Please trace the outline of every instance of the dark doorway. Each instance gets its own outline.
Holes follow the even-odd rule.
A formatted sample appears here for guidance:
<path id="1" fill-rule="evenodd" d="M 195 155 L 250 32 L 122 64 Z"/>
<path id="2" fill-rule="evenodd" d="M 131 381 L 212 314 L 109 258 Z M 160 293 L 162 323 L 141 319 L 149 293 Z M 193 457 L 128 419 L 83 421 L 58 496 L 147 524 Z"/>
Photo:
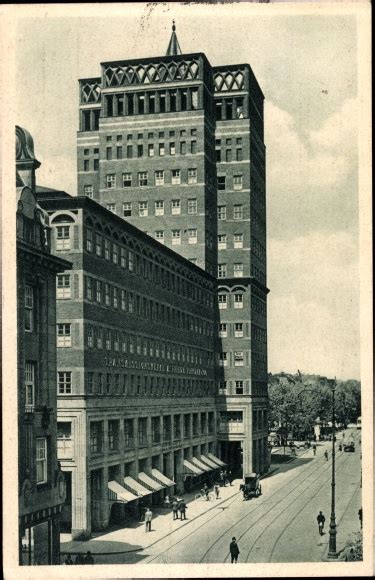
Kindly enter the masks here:
<path id="1" fill-rule="evenodd" d="M 66 499 L 62 509 L 60 520 L 60 531 L 64 533 L 71 533 L 72 521 L 72 471 L 64 471 L 65 480 L 66 488 Z"/>

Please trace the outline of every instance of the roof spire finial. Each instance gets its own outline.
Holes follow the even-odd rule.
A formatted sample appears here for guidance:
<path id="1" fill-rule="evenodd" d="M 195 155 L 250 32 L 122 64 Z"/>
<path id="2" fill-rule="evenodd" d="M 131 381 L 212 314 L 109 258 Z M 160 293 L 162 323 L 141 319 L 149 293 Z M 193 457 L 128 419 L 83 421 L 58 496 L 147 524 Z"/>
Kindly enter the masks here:
<path id="1" fill-rule="evenodd" d="M 172 33 L 167 50 L 166 56 L 172 56 L 182 54 L 182 52 L 177 38 L 176 31 L 175 21 L 173 18 L 172 25 Z"/>

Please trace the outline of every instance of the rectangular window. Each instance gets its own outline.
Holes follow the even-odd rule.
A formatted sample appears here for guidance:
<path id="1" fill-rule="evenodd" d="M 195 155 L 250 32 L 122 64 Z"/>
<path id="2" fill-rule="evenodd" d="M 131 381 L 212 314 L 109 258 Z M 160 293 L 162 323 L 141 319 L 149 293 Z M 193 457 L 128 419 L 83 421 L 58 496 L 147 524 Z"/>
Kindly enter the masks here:
<path id="1" fill-rule="evenodd" d="M 110 241 L 106 238 L 104 238 L 104 256 L 107 261 L 111 260 L 110 259 Z"/>
<path id="2" fill-rule="evenodd" d="M 103 375 L 102 373 L 98 373 L 98 394 L 103 394 Z"/>
<path id="3" fill-rule="evenodd" d="M 236 395 L 242 395 L 244 394 L 244 390 L 243 381 L 235 381 L 235 391 Z"/>
<path id="4" fill-rule="evenodd" d="M 188 199 L 187 210 L 188 208 L 188 213 L 189 215 L 196 214 L 197 212 L 197 199 L 195 198 L 190 198 L 192 199 Z"/>
<path id="5" fill-rule="evenodd" d="M 241 175 L 235 175 L 233 178 L 233 189 L 236 190 L 242 190 L 243 184 L 243 176 Z"/>
<path id="6" fill-rule="evenodd" d="M 123 180 L 123 187 L 131 187 L 132 185 L 132 174 L 130 173 L 124 173 L 122 174 Z"/>
<path id="7" fill-rule="evenodd" d="M 234 234 L 234 248 L 236 249 L 243 248 L 243 234 Z"/>
<path id="8" fill-rule="evenodd" d="M 107 205 L 107 209 L 113 213 L 116 214 L 116 204 L 114 203 L 110 203 L 108 204 Z"/>
<path id="9" fill-rule="evenodd" d="M 139 202 L 139 217 L 147 217 L 148 215 L 148 202 L 146 201 L 141 201 L 143 202 Z"/>
<path id="10" fill-rule="evenodd" d="M 109 420 L 108 423 L 108 442 L 109 450 L 112 451 L 118 450 L 119 446 L 119 421 L 117 420 Z"/>
<path id="11" fill-rule="evenodd" d="M 24 311 L 25 313 L 25 331 L 30 332 L 34 331 L 34 291 L 33 287 L 29 285 L 25 285 L 25 303 L 24 301 L 25 307 Z"/>
<path id="12" fill-rule="evenodd" d="M 226 162 L 231 162 L 232 160 L 232 153 L 231 149 L 227 149 L 226 152 Z"/>
<path id="13" fill-rule="evenodd" d="M 171 205 L 171 211 L 172 215 L 180 215 L 181 211 L 181 207 L 180 200 L 174 199 L 176 200 L 172 200 Z"/>
<path id="14" fill-rule="evenodd" d="M 42 484 L 47 482 L 47 438 L 37 438 L 36 441 L 36 484 Z"/>
<path id="15" fill-rule="evenodd" d="M 71 347 L 72 343 L 71 330 L 71 324 L 69 323 L 61 323 L 57 324 L 57 347 Z"/>
<path id="16" fill-rule="evenodd" d="M 99 170 L 99 159 L 95 159 L 93 160 L 94 166 L 94 170 L 97 171 Z"/>
<path id="17" fill-rule="evenodd" d="M 93 248 L 93 232 L 90 228 L 86 228 L 86 248 L 87 252 L 92 252 Z"/>
<path id="18" fill-rule="evenodd" d="M 243 351 L 235 351 L 234 354 L 234 366 L 236 367 L 240 366 L 244 366 L 244 355 Z"/>
<path id="19" fill-rule="evenodd" d="M 103 344 L 102 339 L 102 330 L 101 328 L 97 328 L 96 331 L 96 346 L 99 350 L 102 349 Z"/>
<path id="20" fill-rule="evenodd" d="M 164 171 L 162 170 L 158 170 L 156 171 L 155 172 L 155 186 L 165 185 L 164 184 Z"/>
<path id="21" fill-rule="evenodd" d="M 191 244 L 197 244 L 197 229 L 189 229 L 188 232 L 188 243 Z"/>
<path id="22" fill-rule="evenodd" d="M 227 358 L 227 352 L 220 352 L 219 355 L 219 365 L 222 366 L 227 366 L 228 363 Z"/>
<path id="23" fill-rule="evenodd" d="M 181 230 L 172 230 L 172 245 L 180 245 L 181 243 Z"/>
<path id="24" fill-rule="evenodd" d="M 106 179 L 106 187 L 109 189 L 115 188 L 116 186 L 116 175 L 114 174 L 107 174 Z"/>
<path id="25" fill-rule="evenodd" d="M 98 453 L 102 451 L 103 435 L 103 421 L 99 421 L 95 422 L 90 422 L 90 449 L 91 453 Z"/>
<path id="26" fill-rule="evenodd" d="M 243 294 L 235 294 L 234 299 L 234 308 L 237 309 L 242 309 L 243 307 Z"/>
<path id="27" fill-rule="evenodd" d="M 186 143 L 185 141 L 181 141 L 180 144 L 180 153 L 181 155 L 185 155 L 186 153 Z"/>
<path id="28" fill-rule="evenodd" d="M 106 394 L 110 394 L 111 392 L 112 381 L 112 377 L 110 373 L 107 373 L 106 376 Z"/>
<path id="29" fill-rule="evenodd" d="M 218 278 L 225 278 L 227 275 L 227 265 L 225 264 L 218 264 Z"/>
<path id="30" fill-rule="evenodd" d="M 227 323 L 220 323 L 219 326 L 219 337 L 222 338 L 226 338 L 227 336 Z"/>
<path id="31" fill-rule="evenodd" d="M 164 231 L 162 230 L 158 230 L 156 231 L 155 232 L 155 237 L 160 243 L 164 243 Z"/>
<path id="32" fill-rule="evenodd" d="M 58 372 L 58 394 L 71 394 L 72 392 L 72 375 L 71 371 L 65 371 L 63 372 Z"/>
<path id="33" fill-rule="evenodd" d="M 123 216 L 126 217 L 130 217 L 132 214 L 132 203 L 130 202 L 124 202 L 123 205 Z"/>
<path id="34" fill-rule="evenodd" d="M 105 283 L 105 304 L 108 306 L 110 306 L 111 301 L 110 300 L 110 285 L 107 283 Z"/>
<path id="35" fill-rule="evenodd" d="M 243 263 L 235 263 L 234 266 L 234 277 L 243 277 Z"/>
<path id="36" fill-rule="evenodd" d="M 236 143 L 237 145 L 241 145 L 242 143 L 242 138 L 236 138 Z"/>
<path id="37" fill-rule="evenodd" d="M 84 188 L 84 195 L 92 199 L 93 197 L 93 186 L 91 185 L 85 185 Z"/>
<path id="38" fill-rule="evenodd" d="M 89 160 L 84 160 L 83 164 L 83 168 L 84 172 L 88 172 L 89 170 Z"/>
<path id="39" fill-rule="evenodd" d="M 218 296 L 218 299 L 219 309 L 227 309 L 228 300 L 227 299 L 227 295 L 223 294 L 222 294 Z"/>
<path id="40" fill-rule="evenodd" d="M 70 249 L 70 226 L 57 226 L 56 229 L 56 250 L 66 250 Z"/>
<path id="41" fill-rule="evenodd" d="M 133 157 L 133 146 L 131 145 L 127 145 L 127 158 L 129 159 Z"/>
<path id="42" fill-rule="evenodd" d="M 98 280 L 96 282 L 96 301 L 99 303 L 103 302 L 102 301 L 102 282 Z"/>
<path id="43" fill-rule="evenodd" d="M 172 185 L 177 185 L 181 183 L 181 173 L 179 169 L 175 169 L 171 171 L 172 179 L 171 177 L 171 181 Z"/>
<path id="44" fill-rule="evenodd" d="M 188 184 L 193 184 L 197 183 L 197 169 L 193 168 L 189 169 L 188 170 Z"/>
<path id="45" fill-rule="evenodd" d="M 237 150 L 236 148 L 236 160 L 238 161 L 242 161 L 243 157 L 242 148 L 238 148 Z"/>
<path id="46" fill-rule="evenodd" d="M 218 248 L 219 250 L 226 249 L 227 247 L 227 236 L 224 234 L 219 234 L 218 237 Z"/>
<path id="47" fill-rule="evenodd" d="M 195 154 L 197 149 L 197 142 L 194 140 L 192 140 L 190 146 L 191 154 Z"/>
<path id="48" fill-rule="evenodd" d="M 112 147 L 107 147 L 106 150 L 106 159 L 108 160 L 112 160 Z"/>
<path id="49" fill-rule="evenodd" d="M 112 260 L 114 264 L 118 264 L 118 245 L 115 243 L 113 243 L 112 248 Z"/>
<path id="50" fill-rule="evenodd" d="M 154 144 L 149 144 L 148 147 L 148 155 L 149 157 L 153 157 L 155 155 Z"/>
<path id="51" fill-rule="evenodd" d="M 155 202 L 155 214 L 156 216 L 160 216 L 164 215 L 164 201 L 160 200 L 156 201 Z"/>
<path id="52" fill-rule="evenodd" d="M 139 186 L 147 186 L 148 184 L 148 172 L 139 172 L 138 175 L 138 182 Z"/>
<path id="53" fill-rule="evenodd" d="M 25 410 L 29 411 L 33 410 L 35 403 L 35 372 L 36 366 L 34 362 L 26 362 L 25 367 L 25 384 L 24 382 L 25 388 Z"/>
<path id="54" fill-rule="evenodd" d="M 232 139 L 230 138 L 226 138 L 226 145 L 228 145 L 228 146 L 232 144 Z"/>
<path id="55" fill-rule="evenodd" d="M 117 287 L 113 287 L 113 306 L 114 308 L 118 308 L 118 289 Z"/>
<path id="56" fill-rule="evenodd" d="M 241 205 L 234 205 L 233 208 L 233 219 L 242 219 L 243 217 L 243 206 Z"/>
<path id="57" fill-rule="evenodd" d="M 129 271 L 133 272 L 134 270 L 134 256 L 133 252 L 129 250 L 128 253 L 128 267 Z"/>
<path id="58" fill-rule="evenodd" d="M 94 390 L 94 373 L 92 372 L 88 372 L 87 375 L 87 380 L 86 384 L 87 388 L 86 390 L 87 394 L 93 394 Z"/>
<path id="59" fill-rule="evenodd" d="M 234 334 L 236 338 L 242 338 L 243 336 L 243 323 L 235 323 L 235 329 Z"/>
<path id="60" fill-rule="evenodd" d="M 143 155 L 143 146 L 142 144 L 138 144 L 137 147 L 137 155 L 138 157 L 142 157 Z"/>
<path id="61" fill-rule="evenodd" d="M 221 149 L 217 149 L 215 150 L 216 154 L 216 162 L 221 162 Z"/>
<path id="62" fill-rule="evenodd" d="M 93 281 L 90 277 L 86 277 L 86 296 L 88 300 L 93 300 Z"/>
<path id="63" fill-rule="evenodd" d="M 90 349 L 91 348 L 94 346 L 93 335 L 93 328 L 90 324 L 88 327 L 87 325 L 87 345 Z"/>
<path id="64" fill-rule="evenodd" d="M 67 421 L 62 421 L 64 422 L 57 422 L 57 438 L 60 439 L 71 439 L 72 433 L 72 423 Z"/>
<path id="65" fill-rule="evenodd" d="M 169 145 L 169 151 L 170 155 L 175 155 L 176 151 L 175 142 L 171 142 Z"/>
<path id="66" fill-rule="evenodd" d="M 218 176 L 217 179 L 218 190 L 225 190 L 226 188 L 226 176 Z"/>
<path id="67" fill-rule="evenodd" d="M 226 220 L 226 206 L 224 205 L 222 206 L 218 206 L 218 220 Z"/>
<path id="68" fill-rule="evenodd" d="M 165 144 L 163 143 L 159 143 L 159 156 L 164 156 L 165 154 Z"/>

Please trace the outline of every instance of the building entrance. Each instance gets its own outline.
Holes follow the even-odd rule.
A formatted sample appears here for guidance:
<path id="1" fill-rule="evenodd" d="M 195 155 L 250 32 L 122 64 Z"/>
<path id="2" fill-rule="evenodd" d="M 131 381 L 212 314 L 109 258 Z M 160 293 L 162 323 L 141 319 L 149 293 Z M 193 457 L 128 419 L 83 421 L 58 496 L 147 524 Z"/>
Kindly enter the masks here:
<path id="1" fill-rule="evenodd" d="M 64 472 L 66 489 L 66 499 L 62 509 L 60 520 L 60 531 L 66 533 L 71 533 L 72 523 L 72 473 L 73 472 L 69 471 Z"/>
<path id="2" fill-rule="evenodd" d="M 243 455 L 241 441 L 221 441 L 221 459 L 226 463 L 234 478 L 243 478 Z"/>

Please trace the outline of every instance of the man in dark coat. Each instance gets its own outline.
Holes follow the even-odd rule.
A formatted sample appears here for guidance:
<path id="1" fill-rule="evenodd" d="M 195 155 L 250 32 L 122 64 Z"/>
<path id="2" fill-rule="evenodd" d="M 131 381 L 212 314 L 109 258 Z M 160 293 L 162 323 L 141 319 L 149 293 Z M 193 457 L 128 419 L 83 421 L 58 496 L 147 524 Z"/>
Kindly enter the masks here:
<path id="1" fill-rule="evenodd" d="M 178 519 L 178 508 L 179 504 L 175 498 L 172 503 L 173 520 Z"/>
<path id="2" fill-rule="evenodd" d="M 90 551 L 88 551 L 86 555 L 84 560 L 84 564 L 92 565 L 94 564 L 94 560 L 92 556 Z"/>
<path id="3" fill-rule="evenodd" d="M 187 507 L 184 498 L 182 498 L 179 504 L 180 518 L 182 520 L 186 520 L 186 509 Z"/>
<path id="4" fill-rule="evenodd" d="M 237 542 L 235 537 L 233 537 L 231 542 L 230 545 L 231 563 L 237 563 L 238 557 L 240 553 Z"/>

